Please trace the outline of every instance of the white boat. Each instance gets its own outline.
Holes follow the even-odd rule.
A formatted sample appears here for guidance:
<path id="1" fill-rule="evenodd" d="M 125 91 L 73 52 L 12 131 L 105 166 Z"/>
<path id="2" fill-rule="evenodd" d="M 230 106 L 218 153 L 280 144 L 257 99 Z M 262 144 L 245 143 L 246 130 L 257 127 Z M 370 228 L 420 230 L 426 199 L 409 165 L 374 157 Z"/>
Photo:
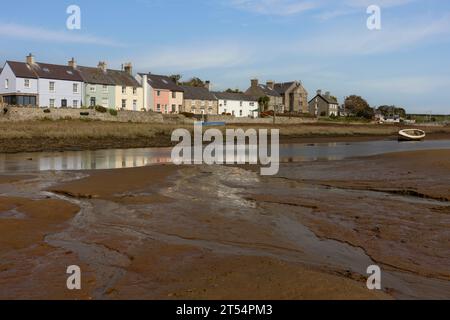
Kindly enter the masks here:
<path id="1" fill-rule="evenodd" d="M 407 129 L 399 131 L 399 140 L 402 141 L 418 141 L 423 140 L 426 136 L 426 135 L 425 131 L 417 129 Z"/>

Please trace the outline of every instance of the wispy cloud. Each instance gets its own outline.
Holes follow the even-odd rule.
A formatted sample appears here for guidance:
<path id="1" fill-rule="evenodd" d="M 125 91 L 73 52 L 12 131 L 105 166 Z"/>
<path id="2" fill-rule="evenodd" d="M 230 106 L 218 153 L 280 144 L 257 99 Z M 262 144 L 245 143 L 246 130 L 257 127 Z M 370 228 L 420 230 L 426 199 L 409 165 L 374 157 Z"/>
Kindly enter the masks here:
<path id="1" fill-rule="evenodd" d="M 205 69 L 212 68 L 229 68 L 244 64 L 250 59 L 251 55 L 250 50 L 233 43 L 227 43 L 206 45 L 211 42 L 206 41 L 194 44 L 177 44 L 173 46 L 147 49 L 146 51 L 151 53 L 134 59 L 138 68 L 151 70 L 154 69 L 167 69 L 173 71 L 184 71 Z"/>
<path id="2" fill-rule="evenodd" d="M 301 52 L 311 54 L 338 55 L 358 55 L 377 54 L 405 50 L 414 46 L 435 41 L 450 41 L 450 15 L 445 15 L 439 19 L 435 19 L 428 21 L 420 21 L 416 20 L 408 21 L 396 21 L 398 23 L 384 24 L 382 30 L 378 31 L 370 31 L 363 26 L 359 29 L 349 28 L 334 29 L 333 32 L 328 33 L 324 32 L 319 35 L 315 35 L 303 42 L 304 44 L 294 49 Z"/>
<path id="3" fill-rule="evenodd" d="M 314 9 L 320 6 L 321 1 L 317 0 L 316 1 L 302 0 L 231 0 L 231 6 L 235 7 L 235 8 L 259 14 L 269 15 L 273 15 L 286 16 L 297 14 Z"/>
<path id="4" fill-rule="evenodd" d="M 41 27 L 31 26 L 9 23 L 0 23 L 0 38 L 6 38 L 26 40 L 37 41 L 41 42 L 43 41 L 57 43 L 66 43 L 83 44 L 107 46 L 121 46 L 123 45 L 110 39 L 86 34 L 80 34 L 79 31 L 61 31 L 52 30 Z"/>

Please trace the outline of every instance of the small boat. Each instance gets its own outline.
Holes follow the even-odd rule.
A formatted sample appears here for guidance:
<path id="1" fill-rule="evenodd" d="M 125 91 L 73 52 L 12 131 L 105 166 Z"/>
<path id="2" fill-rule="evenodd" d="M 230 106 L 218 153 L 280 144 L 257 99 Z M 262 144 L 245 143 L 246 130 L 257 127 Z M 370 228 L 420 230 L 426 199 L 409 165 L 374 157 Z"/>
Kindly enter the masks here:
<path id="1" fill-rule="evenodd" d="M 425 131 L 417 129 L 407 129 L 399 131 L 399 141 L 418 141 L 423 140 L 426 136 L 426 135 Z"/>

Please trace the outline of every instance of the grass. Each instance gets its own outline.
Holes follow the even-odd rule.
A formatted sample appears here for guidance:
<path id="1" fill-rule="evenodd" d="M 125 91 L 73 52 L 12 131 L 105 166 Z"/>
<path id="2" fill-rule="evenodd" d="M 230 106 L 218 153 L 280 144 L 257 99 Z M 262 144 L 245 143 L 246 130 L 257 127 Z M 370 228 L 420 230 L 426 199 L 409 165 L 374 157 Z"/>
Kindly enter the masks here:
<path id="1" fill-rule="evenodd" d="M 184 128 L 192 132 L 193 128 L 191 125 L 128 123 L 94 121 L 72 120 L 67 119 L 55 121 L 48 120 L 12 123 L 6 122 L 0 122 L 0 153 L 44 151 L 87 150 L 91 149 L 159 147 L 172 145 L 171 134 L 176 128 Z M 396 135 L 400 127 L 392 125 L 355 124 L 322 122 L 314 124 L 282 125 L 264 125 L 246 124 L 232 125 L 226 128 L 258 129 L 280 129 L 281 139 L 292 140 L 300 138 L 323 137 L 340 137 L 385 136 Z M 450 136 L 450 127 L 425 127 L 427 133 L 438 133 Z M 227 129 L 219 126 L 220 131 Z"/>

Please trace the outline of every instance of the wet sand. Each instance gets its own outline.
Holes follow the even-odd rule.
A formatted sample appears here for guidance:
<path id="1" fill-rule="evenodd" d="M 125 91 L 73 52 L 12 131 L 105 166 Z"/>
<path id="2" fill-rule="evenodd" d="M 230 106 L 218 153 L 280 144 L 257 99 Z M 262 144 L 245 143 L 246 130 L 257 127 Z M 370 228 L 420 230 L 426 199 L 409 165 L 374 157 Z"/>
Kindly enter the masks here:
<path id="1" fill-rule="evenodd" d="M 438 150 L 391 154 L 367 158 L 282 164 L 280 172 L 276 177 L 261 177 L 255 167 L 199 166 L 176 167 L 172 165 L 127 169 L 79 172 L 42 172 L 12 179 L 5 175 L 0 177 L 0 226 L 15 223 L 18 217 L 11 217 L 12 206 L 38 209 L 15 210 L 24 213 L 22 227 L 26 235 L 24 243 L 17 234 L 0 233 L 0 278 L 0 298 L 118 299 L 367 299 L 450 298 L 450 245 L 448 235 L 450 224 L 450 150 Z M 65 290 L 65 267 L 76 263 L 83 269 L 83 289 L 80 293 Z M 376 292 L 366 289 L 366 267 L 377 263 L 382 269 L 383 292 Z"/>

